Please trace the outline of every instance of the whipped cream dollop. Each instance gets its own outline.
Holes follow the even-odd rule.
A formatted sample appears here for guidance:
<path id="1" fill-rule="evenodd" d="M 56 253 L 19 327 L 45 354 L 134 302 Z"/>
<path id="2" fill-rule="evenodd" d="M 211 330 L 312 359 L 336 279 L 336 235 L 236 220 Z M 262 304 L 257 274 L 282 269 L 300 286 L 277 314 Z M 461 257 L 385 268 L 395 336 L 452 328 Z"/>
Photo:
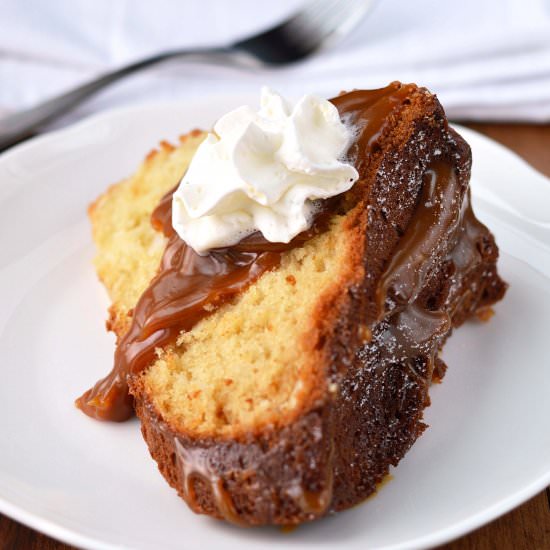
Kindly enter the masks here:
<path id="1" fill-rule="evenodd" d="M 239 107 L 220 118 L 196 152 L 172 199 L 172 224 L 178 235 L 199 254 L 206 254 L 210 249 L 233 245 L 254 231 L 260 231 L 267 241 L 287 243 L 294 237 L 311 226 L 318 204 L 318 199 L 326 199 L 349 190 L 358 178 L 356 168 L 342 160 L 353 137 L 353 132 L 342 123 L 337 108 L 327 100 L 310 95 L 303 96 L 293 107 L 279 95 L 267 88 L 262 88 L 260 110 L 256 111 L 248 106 Z"/>

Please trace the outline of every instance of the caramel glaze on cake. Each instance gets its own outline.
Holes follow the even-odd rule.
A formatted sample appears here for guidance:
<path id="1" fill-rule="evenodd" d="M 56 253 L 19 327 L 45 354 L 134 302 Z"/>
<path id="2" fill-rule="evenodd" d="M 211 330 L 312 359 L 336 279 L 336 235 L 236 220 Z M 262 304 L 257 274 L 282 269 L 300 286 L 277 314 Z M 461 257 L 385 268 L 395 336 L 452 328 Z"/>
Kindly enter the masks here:
<path id="1" fill-rule="evenodd" d="M 99 420 L 123 421 L 134 415 L 133 399 L 129 392 L 127 378 L 129 374 L 139 373 L 153 361 L 156 349 L 175 341 L 181 331 L 187 331 L 212 311 L 241 293 L 264 273 L 277 267 L 284 252 L 299 246 L 326 228 L 330 213 L 331 200 L 326 201 L 310 229 L 300 234 L 287 244 L 267 242 L 260 233 L 255 233 L 229 248 L 217 249 L 202 257 L 182 241 L 172 227 L 171 218 L 171 205 L 173 189 L 162 200 L 151 216 L 152 225 L 163 233 L 169 239 L 158 274 L 138 302 L 133 312 L 130 328 L 117 345 L 113 370 L 77 400 L 77 404 L 86 414 Z"/>
<path id="2" fill-rule="evenodd" d="M 311 230 L 285 246 L 272 244 L 255 235 L 235 246 L 200 257 L 174 234 L 170 222 L 170 194 L 156 210 L 152 221 L 169 239 L 159 272 L 136 305 L 129 330 L 118 341 L 114 371 L 77 401 L 85 413 L 100 419 L 123 420 L 135 410 L 142 421 L 142 433 L 163 475 L 195 512 L 204 513 L 242 525 L 297 524 L 352 506 L 368 496 L 426 428 L 422 421 L 423 410 L 429 403 L 428 389 L 433 379 L 441 379 L 446 368 L 437 354 L 453 329 L 477 311 L 501 299 L 507 287 L 495 272 L 498 250 L 490 231 L 473 216 L 468 186 L 471 161 L 470 148 L 449 126 L 436 96 L 417 86 L 394 83 L 381 90 L 348 92 L 332 99 L 344 120 L 356 129 L 356 137 L 347 154 L 361 176 L 350 191 L 327 204 Z M 141 376 L 155 358 L 155 349 L 171 344 L 182 330 L 189 331 L 199 320 L 240 294 L 266 272 L 277 268 L 282 254 L 326 229 L 329 214 L 346 215 L 345 231 L 353 244 L 346 283 L 317 309 L 318 329 L 314 335 L 316 352 L 323 358 L 316 371 L 318 386 L 289 422 L 269 425 L 232 437 L 188 434 L 168 422 L 153 403 Z"/>

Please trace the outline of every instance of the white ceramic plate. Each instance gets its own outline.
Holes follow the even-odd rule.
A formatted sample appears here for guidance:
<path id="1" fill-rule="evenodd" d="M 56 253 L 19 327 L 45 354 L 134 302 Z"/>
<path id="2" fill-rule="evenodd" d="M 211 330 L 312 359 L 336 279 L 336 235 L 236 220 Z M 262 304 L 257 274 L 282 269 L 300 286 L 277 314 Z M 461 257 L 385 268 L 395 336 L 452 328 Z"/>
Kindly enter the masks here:
<path id="1" fill-rule="evenodd" d="M 108 302 L 91 266 L 93 248 L 85 213 L 87 205 L 109 184 L 132 172 L 147 151 L 162 138 L 175 139 L 177 134 L 197 126 L 208 127 L 220 114 L 250 98 L 207 99 L 184 104 L 160 104 L 105 113 L 63 131 L 30 141 L 0 157 L 0 511 L 54 537 L 82 547 L 107 548 L 223 550 L 333 548 L 341 544 L 349 550 L 420 548 L 443 543 L 483 524 L 528 499 L 550 483 L 550 366 L 548 347 L 550 320 L 550 182 L 502 147 L 467 129 L 460 130 L 473 147 L 475 162 L 473 185 L 475 211 L 494 230 L 502 252 L 501 273 L 511 286 L 505 300 L 496 306 L 496 315 L 489 324 L 469 323 L 452 336 L 444 352 L 450 368 L 443 384 L 433 387 L 427 421 L 431 426 L 393 472 L 394 479 L 364 505 L 285 534 L 274 528 L 243 530 L 191 513 L 159 475 L 140 435 L 137 420 L 122 425 L 93 422 L 73 407 L 73 399 L 110 368 L 114 339 L 103 330 Z"/>

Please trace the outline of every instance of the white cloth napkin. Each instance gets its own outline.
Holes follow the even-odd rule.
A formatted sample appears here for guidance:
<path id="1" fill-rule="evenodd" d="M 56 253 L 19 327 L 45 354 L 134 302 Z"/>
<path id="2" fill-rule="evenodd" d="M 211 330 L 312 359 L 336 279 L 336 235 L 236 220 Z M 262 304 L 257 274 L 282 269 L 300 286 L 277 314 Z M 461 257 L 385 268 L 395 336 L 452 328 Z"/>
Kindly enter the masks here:
<path id="1" fill-rule="evenodd" d="M 110 107 L 168 99 L 181 99 L 212 94 L 257 93 L 263 84 L 294 97 L 311 92 L 329 96 L 345 89 L 382 86 L 393 80 L 418 82 L 436 92 L 451 117 L 465 119 L 550 121 L 550 0 L 379 0 L 372 11 L 354 32 L 334 47 L 292 67 L 251 72 L 232 68 L 177 62 L 133 76 L 106 90 L 66 117 L 61 123 Z M 305 0 L 280 0 L 273 2 L 245 0 L 1 0 L 0 12 L 0 114 L 25 108 L 82 82 L 108 69 L 143 56 L 171 48 L 227 43 L 266 27 L 292 13 Z"/>

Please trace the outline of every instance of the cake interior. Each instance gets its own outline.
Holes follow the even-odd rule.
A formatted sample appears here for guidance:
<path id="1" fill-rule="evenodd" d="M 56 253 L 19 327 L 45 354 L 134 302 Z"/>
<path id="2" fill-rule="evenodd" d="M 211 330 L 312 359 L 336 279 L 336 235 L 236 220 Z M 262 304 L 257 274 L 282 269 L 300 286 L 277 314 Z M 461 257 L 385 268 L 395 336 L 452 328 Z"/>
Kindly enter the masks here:
<path id="1" fill-rule="evenodd" d="M 144 373 L 143 379 L 147 393 L 162 416 L 186 433 L 220 435 L 260 428 L 268 423 L 276 425 L 287 420 L 311 390 L 312 376 L 315 339 L 311 334 L 319 318 L 316 309 L 321 298 L 339 279 L 349 251 L 345 233 L 341 227 L 346 217 L 334 216 L 329 230 L 310 240 L 304 246 L 285 253 L 279 268 L 266 273 L 233 303 L 219 309 L 200 322 L 190 331 L 181 334 L 175 347 L 162 353 L 159 360 Z"/>
<path id="2" fill-rule="evenodd" d="M 175 428 L 190 435 L 229 436 L 287 422 L 298 412 L 316 379 L 311 373 L 316 367 L 313 330 L 320 320 L 316 310 L 325 294 L 340 283 L 350 251 L 346 231 L 342 230 L 346 216 L 333 215 L 326 231 L 306 242 L 304 246 L 284 253 L 280 267 L 264 275 L 232 303 L 223 306 L 195 325 L 191 331 L 181 334 L 174 346 L 158 351 L 159 359 L 141 375 L 141 382 L 161 415 Z M 176 185 L 205 134 L 197 132 L 185 138 L 177 149 L 166 143 L 150 154 L 135 176 L 108 190 L 90 209 L 97 249 L 96 268 L 113 301 L 110 324 L 119 337 L 129 328 L 131 310 L 157 271 L 167 239 L 150 224 L 150 215 L 163 195 Z"/>

